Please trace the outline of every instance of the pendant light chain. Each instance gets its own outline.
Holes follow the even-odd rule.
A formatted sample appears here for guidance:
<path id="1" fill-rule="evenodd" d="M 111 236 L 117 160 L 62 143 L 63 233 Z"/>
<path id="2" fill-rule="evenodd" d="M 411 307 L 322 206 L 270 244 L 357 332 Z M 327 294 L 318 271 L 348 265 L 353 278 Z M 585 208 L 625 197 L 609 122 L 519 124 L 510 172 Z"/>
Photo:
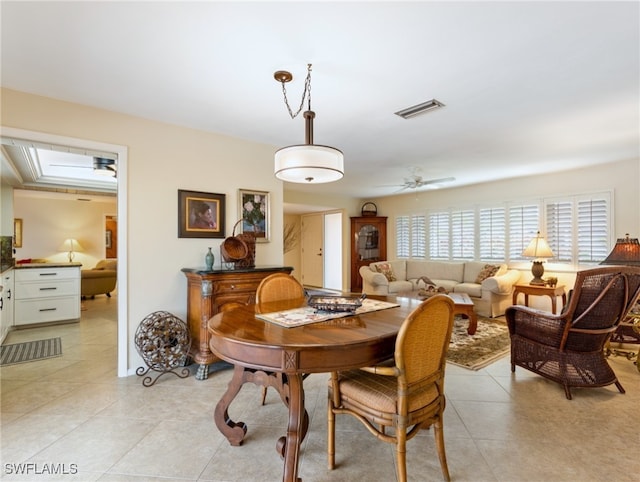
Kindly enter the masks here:
<path id="1" fill-rule="evenodd" d="M 311 111 L 311 70 L 312 64 L 308 64 L 308 73 L 306 78 L 305 83 L 303 94 L 299 107 L 296 113 L 294 114 L 290 106 L 287 98 L 286 87 L 286 82 L 282 81 L 282 86 L 283 94 L 286 106 L 291 117 L 293 119 L 303 110 L 305 98 L 308 98 L 308 110 Z"/>

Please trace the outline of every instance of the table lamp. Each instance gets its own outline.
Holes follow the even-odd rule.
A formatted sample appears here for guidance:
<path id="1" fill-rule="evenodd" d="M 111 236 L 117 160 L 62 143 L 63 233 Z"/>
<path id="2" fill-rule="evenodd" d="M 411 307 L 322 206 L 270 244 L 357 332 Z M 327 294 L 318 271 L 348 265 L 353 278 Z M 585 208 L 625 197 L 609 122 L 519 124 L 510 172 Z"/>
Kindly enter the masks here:
<path id="1" fill-rule="evenodd" d="M 81 245 L 76 239 L 72 238 L 67 238 L 62 244 L 60 250 L 68 252 L 68 256 L 69 262 L 73 262 L 75 254 L 74 252 L 79 252 L 83 251 L 83 247 Z"/>
<path id="2" fill-rule="evenodd" d="M 533 277 L 529 284 L 532 285 L 544 286 L 545 283 L 541 276 L 544 274 L 543 259 L 540 258 L 549 258 L 553 257 L 553 253 L 545 239 L 541 236 L 539 230 L 535 236 L 531 241 L 527 247 L 522 253 L 522 256 L 526 257 L 535 258 L 533 262 L 531 270 Z"/>
<path id="3" fill-rule="evenodd" d="M 640 244 L 638 238 L 630 238 L 628 232 L 624 238 L 618 238 L 613 249 L 606 259 L 599 264 L 603 265 L 617 265 L 640 266 Z"/>

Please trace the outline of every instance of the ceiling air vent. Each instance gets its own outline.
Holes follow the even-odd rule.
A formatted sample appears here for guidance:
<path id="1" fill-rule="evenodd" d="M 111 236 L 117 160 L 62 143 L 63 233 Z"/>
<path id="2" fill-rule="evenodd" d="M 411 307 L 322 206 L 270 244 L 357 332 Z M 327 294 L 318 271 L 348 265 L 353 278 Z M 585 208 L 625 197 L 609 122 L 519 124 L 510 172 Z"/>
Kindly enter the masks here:
<path id="1" fill-rule="evenodd" d="M 440 102 L 433 98 L 432 100 L 395 112 L 395 114 L 405 119 L 411 118 L 421 114 L 435 110 L 445 106 L 444 104 Z"/>

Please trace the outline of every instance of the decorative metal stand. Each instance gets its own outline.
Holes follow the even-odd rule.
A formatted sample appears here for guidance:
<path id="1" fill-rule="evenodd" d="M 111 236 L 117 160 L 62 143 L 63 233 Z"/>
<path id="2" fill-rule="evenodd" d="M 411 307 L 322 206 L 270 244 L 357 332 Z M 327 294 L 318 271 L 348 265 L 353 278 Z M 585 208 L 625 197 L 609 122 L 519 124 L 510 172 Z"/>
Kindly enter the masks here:
<path id="1" fill-rule="evenodd" d="M 152 370 L 160 373 L 154 380 L 150 375 L 144 378 L 142 384 L 146 387 L 152 386 L 164 374 L 171 373 L 181 378 L 187 378 L 190 371 L 185 367 L 178 373 L 172 370 L 180 366 L 184 367 L 187 359 L 191 341 L 189 329 L 186 323 L 170 313 L 163 311 L 157 311 L 146 316 L 137 328 L 135 336 L 135 344 L 138 352 L 149 368 L 139 367 L 136 371 L 137 376 L 143 376 Z"/>

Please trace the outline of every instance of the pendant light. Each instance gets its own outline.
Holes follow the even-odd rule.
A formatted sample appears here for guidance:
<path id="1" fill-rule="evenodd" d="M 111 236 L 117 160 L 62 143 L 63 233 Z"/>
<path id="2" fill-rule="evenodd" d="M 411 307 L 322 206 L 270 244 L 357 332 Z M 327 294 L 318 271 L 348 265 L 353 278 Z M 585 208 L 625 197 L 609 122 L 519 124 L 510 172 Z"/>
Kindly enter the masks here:
<path id="1" fill-rule="evenodd" d="M 344 174 L 344 157 L 342 151 L 329 146 L 313 144 L 313 120 L 316 114 L 311 109 L 311 64 L 308 64 L 308 71 L 301 103 L 298 111 L 294 114 L 289 105 L 286 93 L 286 83 L 290 82 L 293 78 L 292 74 L 286 71 L 278 71 L 274 73 L 274 77 L 282 86 L 285 103 L 292 119 L 301 112 L 306 97 L 308 101 L 308 108 L 303 114 L 305 121 L 305 144 L 288 146 L 280 149 L 275 153 L 274 173 L 277 178 L 287 182 L 311 184 L 326 183 L 336 181 L 342 178 Z"/>

